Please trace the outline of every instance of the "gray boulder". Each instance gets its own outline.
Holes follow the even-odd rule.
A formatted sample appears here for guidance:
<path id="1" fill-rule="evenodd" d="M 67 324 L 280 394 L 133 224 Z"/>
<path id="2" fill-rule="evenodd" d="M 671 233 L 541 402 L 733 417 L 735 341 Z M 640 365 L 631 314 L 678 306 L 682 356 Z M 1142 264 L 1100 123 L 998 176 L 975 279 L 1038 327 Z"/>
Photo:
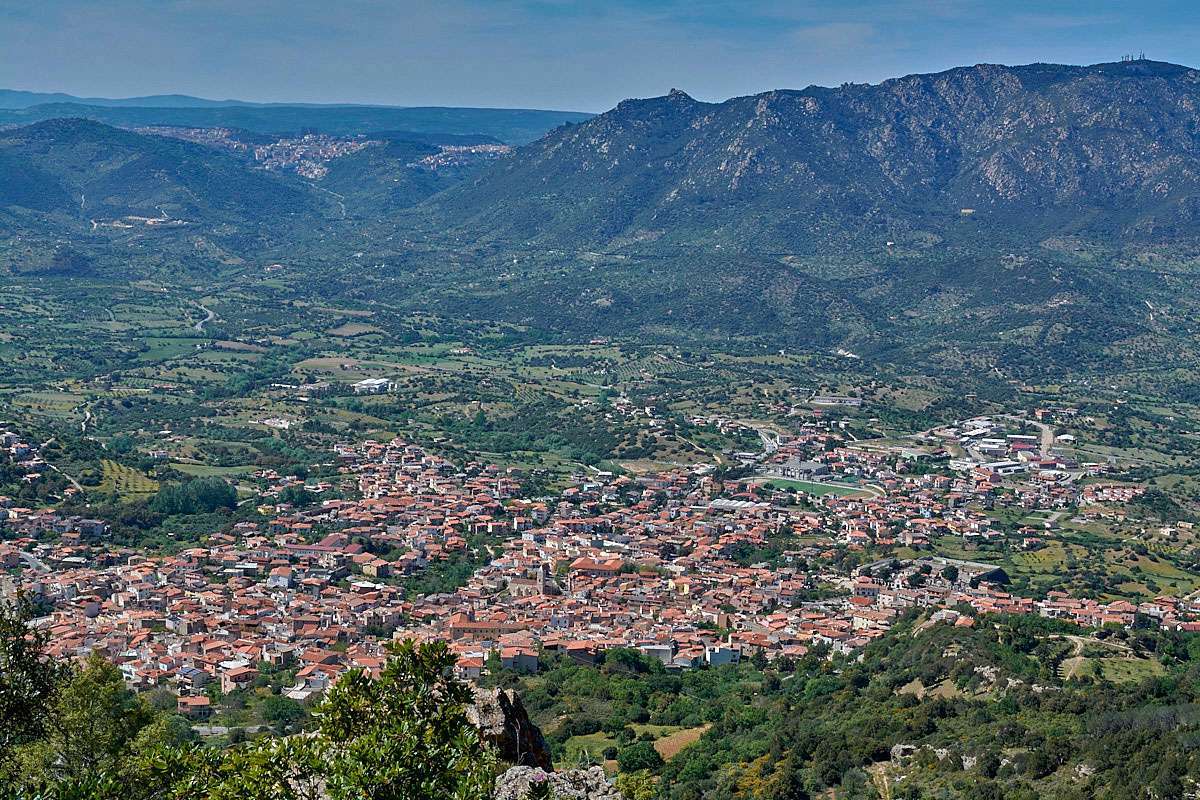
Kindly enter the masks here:
<path id="1" fill-rule="evenodd" d="M 524 800 L 529 796 L 530 788 L 535 782 L 549 781 L 552 797 L 556 800 L 623 800 L 621 794 L 609 780 L 603 768 L 596 766 L 586 769 L 575 769 L 558 772 L 548 772 L 539 768 L 517 766 L 511 768 L 496 779 L 493 800 Z"/>
<path id="2" fill-rule="evenodd" d="M 502 760 L 511 764 L 526 767 L 539 767 L 548 772 L 553 770 L 551 756 L 541 731 L 531 720 L 518 695 L 510 690 L 496 689 L 475 689 L 475 703 L 467 709 L 469 719 L 480 731 L 483 740 L 496 748 Z"/>

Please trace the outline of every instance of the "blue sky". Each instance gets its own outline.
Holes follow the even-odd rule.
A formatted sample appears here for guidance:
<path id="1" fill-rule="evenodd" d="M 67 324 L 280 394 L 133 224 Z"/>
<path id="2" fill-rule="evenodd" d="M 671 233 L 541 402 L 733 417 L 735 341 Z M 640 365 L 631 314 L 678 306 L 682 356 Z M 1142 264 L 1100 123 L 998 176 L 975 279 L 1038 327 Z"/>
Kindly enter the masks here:
<path id="1" fill-rule="evenodd" d="M 1108 0 L 1047 2 L 964 0 L 689 0 L 237 0 L 0 0 L 0 87 L 107 96 L 178 92 L 209 97 L 272 101 L 344 102 L 556 108 L 601 111 L 628 97 L 653 96 L 678 86 L 699 99 L 714 100 L 776 88 L 877 81 L 893 76 L 983 62 L 1026 63 L 1037 61 L 1088 63 L 1117 60 L 1123 53 L 1144 51 L 1148 58 L 1200 66 L 1200 2 L 1173 0 Z"/>

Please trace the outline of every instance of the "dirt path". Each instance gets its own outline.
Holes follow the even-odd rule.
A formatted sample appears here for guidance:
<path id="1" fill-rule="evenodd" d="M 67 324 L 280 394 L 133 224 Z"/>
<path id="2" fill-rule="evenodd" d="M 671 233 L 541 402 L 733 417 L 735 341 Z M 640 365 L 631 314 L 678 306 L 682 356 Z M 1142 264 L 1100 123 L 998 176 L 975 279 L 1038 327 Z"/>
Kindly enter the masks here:
<path id="1" fill-rule="evenodd" d="M 310 182 L 310 185 L 314 188 L 333 197 L 338 205 L 341 219 L 346 219 L 347 215 L 347 209 L 344 196 L 340 194 L 316 185 L 315 183 Z"/>
<path id="2" fill-rule="evenodd" d="M 1059 675 L 1063 680 L 1067 680 L 1080 674 L 1085 664 L 1092 660 L 1083 656 L 1085 646 L 1089 643 L 1097 644 L 1111 649 L 1114 653 L 1130 659 L 1135 658 L 1135 652 L 1128 646 L 1123 643 L 1108 641 L 1101 642 L 1078 635 L 1065 635 L 1061 637 L 1073 643 L 1073 648 L 1071 656 L 1063 660 L 1059 666 Z"/>
<path id="3" fill-rule="evenodd" d="M 58 473 L 68 480 L 77 491 L 81 493 L 85 491 L 83 486 L 73 477 L 49 462 L 44 462 L 48 468 Z"/>

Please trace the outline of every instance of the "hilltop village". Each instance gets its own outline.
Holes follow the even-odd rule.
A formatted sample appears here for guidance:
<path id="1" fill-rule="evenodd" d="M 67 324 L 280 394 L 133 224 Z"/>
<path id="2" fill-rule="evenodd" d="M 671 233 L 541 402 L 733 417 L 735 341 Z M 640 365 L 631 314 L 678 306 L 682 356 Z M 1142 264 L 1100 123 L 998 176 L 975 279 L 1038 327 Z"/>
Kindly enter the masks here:
<path id="1" fill-rule="evenodd" d="M 1039 548 L 1063 508 L 1089 519 L 1120 517 L 1118 507 L 1141 491 L 1125 484 L 1075 481 L 1089 470 L 1031 445 L 1026 437 L 986 439 L 978 422 L 952 434 L 998 458 L 946 473 L 921 466 L 944 451 L 865 447 L 850 441 L 833 425 L 811 425 L 795 437 L 773 440 L 750 477 L 724 480 L 705 468 L 632 477 L 592 471 L 555 498 L 524 498 L 519 473 L 479 462 L 461 466 L 402 440 L 337 447 L 338 478 L 310 485 L 319 502 L 300 510 L 270 502 L 296 481 L 269 473 L 266 522 L 241 522 L 171 556 L 148 556 L 107 542 L 105 522 L 23 507 L 0 497 L 0 580 L 7 595 L 21 589 L 44 610 L 34 624 L 50 631 L 53 657 L 74 658 L 98 650 L 119 666 L 130 686 L 168 686 L 179 695 L 179 712 L 199 720 L 209 715 L 214 688 L 226 693 L 251 685 L 265 672 L 287 671 L 286 696 L 303 701 L 321 692 L 349 667 L 380 668 L 387 638 L 450 641 L 462 676 L 476 680 L 491 667 L 533 671 L 546 652 L 561 652 L 582 663 L 596 662 L 609 647 L 635 647 L 673 670 L 818 652 L 851 653 L 884 633 L 903 610 L 918 606 L 950 624 L 970 626 L 978 613 L 1038 614 L 1093 627 L 1148 624 L 1176 630 L 1200 630 L 1200 600 L 1166 596 L 1140 602 L 1076 599 L 1058 590 L 1036 598 L 1012 593 L 1005 569 L 983 561 L 945 558 L 927 549 L 932 537 L 952 537 L 965 547 L 1006 537 L 1017 548 Z M 1046 510 L 1043 525 L 1004 531 L 987 511 L 999 505 Z M 2 440 L 8 456 L 31 470 L 42 468 L 35 448 L 10 432 Z M 411 580 L 455 567 L 464 578 L 430 594 L 412 591 Z M 318 499 L 340 483 L 344 499 Z"/>

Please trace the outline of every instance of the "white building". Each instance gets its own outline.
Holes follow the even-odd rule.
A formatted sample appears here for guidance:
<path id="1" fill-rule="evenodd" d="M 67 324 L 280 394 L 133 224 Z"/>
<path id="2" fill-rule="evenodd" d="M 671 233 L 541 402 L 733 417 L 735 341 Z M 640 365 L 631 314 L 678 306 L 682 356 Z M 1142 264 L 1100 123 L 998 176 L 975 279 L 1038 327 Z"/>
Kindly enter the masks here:
<path id="1" fill-rule="evenodd" d="M 355 394 L 381 394 L 391 392 L 394 388 L 394 381 L 384 378 L 368 378 L 352 384 L 352 388 Z"/>

